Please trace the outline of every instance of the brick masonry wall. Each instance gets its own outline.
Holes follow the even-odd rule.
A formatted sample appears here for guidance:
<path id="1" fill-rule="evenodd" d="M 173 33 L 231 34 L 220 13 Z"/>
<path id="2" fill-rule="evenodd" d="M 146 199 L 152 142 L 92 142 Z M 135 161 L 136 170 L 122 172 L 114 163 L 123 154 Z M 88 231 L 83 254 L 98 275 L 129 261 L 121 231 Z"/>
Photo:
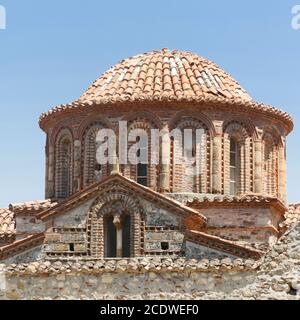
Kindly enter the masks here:
<path id="1" fill-rule="evenodd" d="M 249 207 L 243 208 L 217 208 L 212 208 L 202 209 L 201 211 L 208 219 L 207 228 L 206 232 L 233 241 L 243 241 L 259 248 L 266 248 L 273 243 L 277 238 L 277 234 L 278 224 L 280 220 L 280 216 L 275 212 L 268 208 L 253 208 Z"/>
<path id="2" fill-rule="evenodd" d="M 204 193 L 229 193 L 228 180 L 228 137 L 225 133 L 228 128 L 228 124 L 233 123 L 240 125 L 240 131 L 236 126 L 234 135 L 239 131 L 244 134 L 240 144 L 241 148 L 240 167 L 240 178 L 238 182 L 238 192 L 242 194 L 249 192 L 270 192 L 285 201 L 286 197 L 285 186 L 285 158 L 277 155 L 279 149 L 275 148 L 273 158 L 279 160 L 271 162 L 263 158 L 264 133 L 271 133 L 276 145 L 285 148 L 285 134 L 281 123 L 275 119 L 271 120 L 255 114 L 235 111 L 234 113 L 213 109 L 208 106 L 201 108 L 201 113 L 197 107 L 190 107 L 184 112 L 176 107 L 165 109 L 162 104 L 161 108 L 152 106 L 137 110 L 133 108 L 122 109 L 106 108 L 102 113 L 101 121 L 108 127 L 113 129 L 117 133 L 118 120 L 129 120 L 130 127 L 152 127 L 160 129 L 166 126 L 171 130 L 182 122 L 186 122 L 187 127 L 204 128 L 208 134 L 207 138 L 205 168 L 202 176 L 195 179 L 193 188 L 184 172 L 189 169 L 178 165 L 173 165 L 171 161 L 168 183 L 168 189 L 174 192 L 185 192 L 189 190 L 200 191 Z M 59 174 L 59 163 L 55 163 L 57 158 L 51 156 L 53 148 L 59 155 L 59 148 L 57 148 L 57 134 L 64 128 L 68 127 L 72 134 L 73 142 L 79 141 L 82 145 L 81 151 L 81 157 L 76 156 L 74 163 L 73 181 L 74 191 L 82 188 L 84 181 L 93 181 L 94 164 L 91 160 L 94 156 L 85 152 L 93 152 L 94 148 L 87 148 L 84 136 L 99 115 L 97 111 L 85 114 L 75 111 L 66 118 L 62 115 L 55 123 L 49 125 L 47 151 L 47 167 L 46 183 L 47 197 L 54 198 L 56 192 L 61 189 L 60 178 L 56 176 L 55 185 L 50 173 L 56 167 L 55 173 Z M 159 177 L 161 169 L 155 166 L 151 166 L 148 171 L 148 181 L 151 188 L 158 191 L 162 188 Z M 124 175 L 134 179 L 136 175 L 135 168 L 129 166 L 122 169 Z M 217 135 L 223 137 L 222 144 L 212 142 Z M 261 187 L 266 179 L 273 180 L 268 183 L 271 188 Z M 268 170 L 262 170 L 264 160 L 268 161 Z M 174 149 L 171 145 L 170 155 L 171 159 L 175 156 Z M 91 167 L 87 169 L 87 160 Z M 254 149 L 254 141 L 256 141 L 256 146 Z M 83 177 L 78 181 L 78 176 Z M 274 176 L 279 177 L 274 180 Z M 213 148 L 222 148 L 215 150 Z"/>

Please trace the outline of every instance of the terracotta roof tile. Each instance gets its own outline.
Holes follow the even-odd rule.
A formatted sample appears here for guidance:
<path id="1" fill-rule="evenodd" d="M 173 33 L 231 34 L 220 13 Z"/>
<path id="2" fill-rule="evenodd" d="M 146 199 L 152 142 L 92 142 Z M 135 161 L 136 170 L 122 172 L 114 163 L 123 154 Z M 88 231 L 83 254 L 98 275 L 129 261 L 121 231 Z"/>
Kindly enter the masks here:
<path id="1" fill-rule="evenodd" d="M 239 258 L 235 259 L 225 258 L 221 260 L 219 259 L 204 259 L 200 260 L 180 258 L 157 258 L 159 257 L 147 258 L 116 259 L 112 260 L 107 259 L 94 261 L 94 260 L 81 261 L 61 260 L 43 260 L 30 263 L 16 264 L 0 264 L 0 272 L 4 272 L 8 274 L 54 274 L 74 272 L 78 272 L 98 274 L 116 272 L 129 272 L 134 273 L 155 272 L 159 273 L 164 272 L 177 272 L 192 271 L 196 272 L 227 271 L 248 271 L 255 270 L 260 264 L 260 262 L 256 262 L 252 259 L 243 259 Z"/>
<path id="2" fill-rule="evenodd" d="M 195 243 L 200 244 L 225 252 L 244 258 L 250 258 L 256 260 L 260 258 L 264 253 L 264 251 L 259 250 L 252 247 L 248 245 L 243 245 L 235 241 L 231 241 L 214 235 L 208 234 L 204 232 L 193 230 L 187 230 L 186 235 L 186 239 Z"/>
<path id="3" fill-rule="evenodd" d="M 39 200 L 28 202 L 24 202 L 16 204 L 10 204 L 9 209 L 15 213 L 16 214 L 35 214 L 45 210 L 51 208 L 57 204 L 56 202 L 52 202 L 49 198 L 45 200 Z"/>
<path id="4" fill-rule="evenodd" d="M 237 105 L 237 107 L 246 107 L 265 112 L 270 113 L 286 120 L 292 127 L 292 118 L 286 113 L 280 110 L 261 104 L 256 103 L 240 85 L 236 80 L 214 63 L 193 53 L 175 50 L 161 49 L 163 50 L 153 51 L 142 54 L 123 60 L 111 68 L 95 81 L 79 99 L 70 104 L 59 106 L 41 115 L 40 123 L 49 116 L 64 110 L 95 105 L 130 102 L 153 101 L 158 100 L 184 102 L 190 101 L 207 103 L 232 104 Z"/>
<path id="5" fill-rule="evenodd" d="M 15 235 L 15 220 L 14 213 L 9 210 L 10 209 L 0 209 L 0 238 L 9 237 Z"/>
<path id="6" fill-rule="evenodd" d="M 211 195 L 207 194 L 207 195 L 200 194 L 188 195 L 168 194 L 169 197 L 177 197 L 175 198 L 181 197 L 181 201 L 187 205 L 187 206 L 195 208 L 208 206 L 212 204 L 216 206 L 217 205 L 224 206 L 239 204 L 269 204 L 277 207 L 285 211 L 286 209 L 284 205 L 278 198 L 274 197 L 265 196 L 257 194 L 249 194 L 241 196 L 215 195 Z"/>

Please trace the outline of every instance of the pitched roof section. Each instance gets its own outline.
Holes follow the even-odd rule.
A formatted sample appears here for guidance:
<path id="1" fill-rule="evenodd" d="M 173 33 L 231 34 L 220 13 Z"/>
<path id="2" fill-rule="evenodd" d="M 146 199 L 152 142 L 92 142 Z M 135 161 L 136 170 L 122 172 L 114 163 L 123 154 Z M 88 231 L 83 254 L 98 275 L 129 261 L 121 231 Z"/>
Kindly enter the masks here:
<path id="1" fill-rule="evenodd" d="M 0 239 L 7 238 L 11 237 L 15 235 L 15 217 L 13 212 L 12 212 L 8 209 L 0 209 Z"/>
<path id="2" fill-rule="evenodd" d="M 4 260 L 13 256 L 19 254 L 43 244 L 45 238 L 44 233 L 39 233 L 31 235 L 25 238 L 21 239 L 20 239 L 12 243 L 2 247 L 0 247 L 0 260 Z"/>
<path id="3" fill-rule="evenodd" d="M 257 260 L 265 253 L 259 250 L 243 246 L 236 243 L 232 241 L 226 240 L 222 238 L 202 232 L 193 230 L 188 230 L 186 234 L 186 240 L 193 242 L 197 244 L 201 245 L 225 252 L 229 254 L 243 258 L 249 258 Z"/>
<path id="4" fill-rule="evenodd" d="M 70 104 L 57 106 L 48 112 L 42 114 L 40 120 L 40 125 L 42 126 L 43 121 L 50 116 L 59 112 L 80 107 L 88 107 L 94 105 L 102 105 L 120 103 L 143 102 L 170 101 L 183 102 L 212 103 L 236 105 L 239 108 L 245 107 L 272 114 L 288 122 L 291 131 L 293 125 L 291 117 L 285 112 L 263 104 L 256 103 L 247 93 L 235 79 L 214 63 L 193 53 L 175 50 L 162 49 L 158 51 L 153 51 L 131 57 L 118 63 L 107 71 L 91 85 L 85 93 L 77 100 Z"/>
<path id="5" fill-rule="evenodd" d="M 64 201 L 58 204 L 52 208 L 42 212 L 36 216 L 38 219 L 45 220 L 64 213 L 64 212 L 78 204 L 79 202 L 84 201 L 93 197 L 100 191 L 106 189 L 108 186 L 108 191 L 112 184 L 122 186 L 122 185 L 138 194 L 145 197 L 147 200 L 156 202 L 159 201 L 161 206 L 166 208 L 171 209 L 175 212 L 185 215 L 192 215 L 199 219 L 200 225 L 204 225 L 206 221 L 206 218 L 200 214 L 198 210 L 190 208 L 181 203 L 166 196 L 160 193 L 154 191 L 149 188 L 142 185 L 117 173 L 113 175 L 109 176 L 100 182 L 98 182 L 78 192 L 70 197 Z"/>
<path id="6" fill-rule="evenodd" d="M 16 214 L 24 214 L 29 215 L 33 214 L 33 215 L 55 206 L 57 204 L 56 202 L 52 202 L 49 198 L 45 200 L 39 200 L 28 202 L 24 202 L 16 204 L 10 204 L 8 208 Z"/>
<path id="7" fill-rule="evenodd" d="M 244 205 L 247 206 L 253 206 L 260 205 L 258 206 L 266 205 L 264 206 L 274 207 L 283 212 L 286 212 L 286 207 L 278 198 L 253 194 L 250 194 L 239 197 L 235 196 L 214 195 L 211 197 L 207 196 L 203 196 L 195 197 L 192 199 L 187 199 L 185 202 L 188 206 L 196 209 L 200 209 L 209 207 L 212 205 L 222 207 L 231 207 Z"/>

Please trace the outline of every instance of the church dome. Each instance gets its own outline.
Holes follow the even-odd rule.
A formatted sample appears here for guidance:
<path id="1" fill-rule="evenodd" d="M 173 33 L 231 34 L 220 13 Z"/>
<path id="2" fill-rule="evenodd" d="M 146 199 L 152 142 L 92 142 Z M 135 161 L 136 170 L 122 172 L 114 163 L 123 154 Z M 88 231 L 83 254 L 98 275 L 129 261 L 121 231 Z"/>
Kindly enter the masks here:
<path id="1" fill-rule="evenodd" d="M 112 101 L 143 100 L 166 100 L 197 99 L 202 98 L 204 100 L 217 97 L 250 101 L 251 97 L 247 93 L 234 79 L 214 63 L 193 53 L 174 50 L 163 49 L 159 51 L 153 51 L 131 57 L 122 61 L 111 68 L 92 84 L 79 100 L 84 103 L 89 102 L 101 102 L 103 99 Z"/>
<path id="2" fill-rule="evenodd" d="M 293 120 L 289 114 L 277 108 L 254 101 L 236 80 L 214 63 L 193 53 L 175 50 L 164 49 L 140 54 L 123 60 L 112 67 L 96 80 L 92 84 L 79 99 L 68 104 L 62 104 L 41 115 L 40 120 L 40 127 L 46 131 L 47 122 L 52 120 L 61 114 L 72 112 L 76 109 L 83 112 L 87 112 L 87 108 L 91 107 L 131 105 L 137 106 L 141 104 L 153 105 L 162 102 L 164 106 L 175 103 L 185 108 L 192 104 L 201 105 L 205 104 L 220 108 L 226 108 L 231 107 L 238 111 L 248 112 L 247 110 L 261 113 L 281 120 L 286 124 L 287 132 L 291 131 L 293 127 Z"/>

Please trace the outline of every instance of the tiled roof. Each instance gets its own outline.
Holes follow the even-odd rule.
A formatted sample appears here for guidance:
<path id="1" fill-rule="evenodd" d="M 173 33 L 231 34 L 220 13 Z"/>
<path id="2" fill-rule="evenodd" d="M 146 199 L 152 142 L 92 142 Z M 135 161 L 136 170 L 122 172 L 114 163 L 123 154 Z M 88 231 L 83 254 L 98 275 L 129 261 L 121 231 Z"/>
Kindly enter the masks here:
<path id="1" fill-rule="evenodd" d="M 190 97 L 197 96 L 209 97 L 210 95 L 228 98 L 236 98 L 248 101 L 253 100 L 246 92 L 233 78 L 212 62 L 193 53 L 164 49 L 160 51 L 154 51 L 138 55 L 124 60 L 114 66 L 97 79 L 79 100 L 83 103 L 98 100 L 104 98 L 111 98 L 123 100 L 129 97 L 139 100 L 141 96 L 150 96 L 159 98 L 164 97 L 172 97 L 174 98 L 184 96 Z"/>
<path id="2" fill-rule="evenodd" d="M 234 241 L 227 240 L 223 238 L 202 232 L 193 230 L 187 230 L 186 235 L 186 239 L 195 243 L 206 246 L 234 255 L 244 258 L 250 258 L 256 260 L 260 258 L 265 252 L 260 250 L 253 248 L 249 246 L 245 246 L 241 245 Z"/>
<path id="3" fill-rule="evenodd" d="M 47 200 L 39 200 L 28 202 L 24 202 L 16 204 L 10 204 L 9 209 L 15 213 L 16 214 L 36 214 L 43 211 L 47 209 L 49 209 L 56 205 L 58 203 L 53 202 L 49 199 L 45 199 Z"/>
<path id="4" fill-rule="evenodd" d="M 38 261 L 29 263 L 5 265 L 5 264 L 0 265 L 0 272 L 4 272 L 8 274 L 57 274 L 74 272 L 100 274 L 104 273 L 121 272 L 140 273 L 151 272 L 155 272 L 159 273 L 164 272 L 178 272 L 191 271 L 196 272 L 225 271 L 249 271 L 254 270 L 259 266 L 259 262 L 256 262 L 252 259 L 243 259 L 239 258 L 235 259 L 225 258 L 221 260 L 219 259 L 204 259 L 200 260 L 180 258 L 161 258 L 157 257 L 147 258 L 139 258 L 104 260 L 70 261 L 62 261 L 58 260 L 52 261 Z"/>
<path id="5" fill-rule="evenodd" d="M 284 205 L 278 198 L 274 197 L 266 196 L 255 194 L 250 194 L 244 195 L 240 197 L 236 196 L 220 195 L 204 195 L 198 194 L 200 195 L 193 195 L 190 197 L 184 198 L 184 194 L 182 201 L 190 207 L 197 208 L 201 208 L 212 205 L 217 206 L 221 206 L 242 205 L 240 204 L 249 205 L 254 205 L 258 204 L 260 205 L 264 204 L 276 207 L 284 211 L 286 210 Z"/>
<path id="6" fill-rule="evenodd" d="M 239 84 L 236 80 L 214 63 L 193 53 L 174 50 L 163 49 L 158 51 L 153 51 L 131 57 L 122 61 L 111 68 L 92 84 L 84 94 L 79 99 L 72 103 L 65 105 L 61 105 L 41 115 L 40 124 L 49 116 L 62 111 L 82 107 L 87 107 L 95 105 L 130 102 L 136 103 L 143 101 L 149 102 L 164 101 L 217 103 L 221 106 L 223 104 L 230 104 L 235 105 L 240 108 L 243 107 L 252 108 L 262 112 L 271 113 L 275 116 L 282 118 L 288 122 L 290 127 L 292 127 L 292 119 L 286 112 L 265 105 L 256 103 Z"/>
<path id="7" fill-rule="evenodd" d="M 6 245 L 2 247 L 0 247 L 0 260 L 4 260 L 15 255 L 38 246 L 42 244 L 45 238 L 44 233 L 35 233 L 37 234 L 28 235 L 27 237 L 20 239 L 17 240 L 12 243 Z"/>
<path id="8" fill-rule="evenodd" d="M 300 219 L 300 203 L 298 204 L 291 204 L 288 209 L 284 216 L 284 220 L 280 225 L 281 228 L 290 228 L 296 224 Z"/>
<path id="9" fill-rule="evenodd" d="M 9 237 L 13 236 L 15 233 L 15 222 L 14 213 L 7 209 L 0 209 L 0 238 Z"/>

